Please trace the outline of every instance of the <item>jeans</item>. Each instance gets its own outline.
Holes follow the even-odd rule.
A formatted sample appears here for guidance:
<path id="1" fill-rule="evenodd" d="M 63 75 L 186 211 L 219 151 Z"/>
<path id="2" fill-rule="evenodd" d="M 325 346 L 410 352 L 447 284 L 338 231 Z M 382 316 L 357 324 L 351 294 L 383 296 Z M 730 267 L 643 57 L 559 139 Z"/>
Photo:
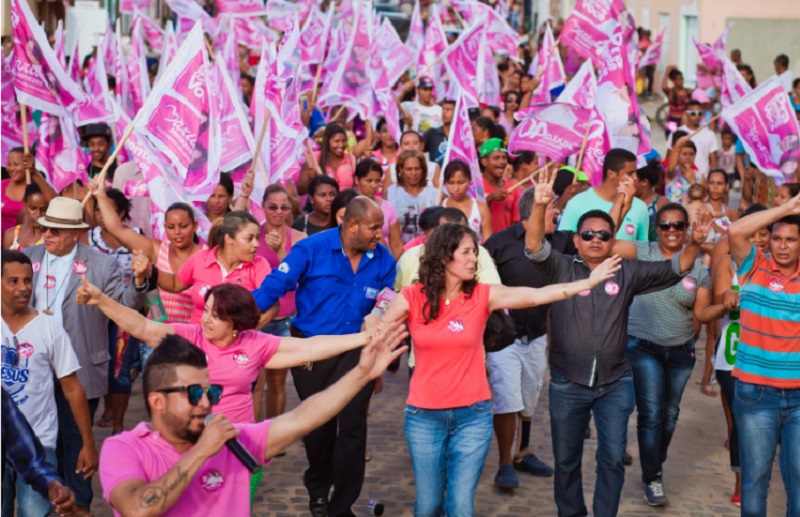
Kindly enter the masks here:
<path id="1" fill-rule="evenodd" d="M 721 394 L 731 412 L 731 431 L 729 437 L 729 458 L 732 472 L 740 472 L 739 443 L 738 432 L 735 415 L 732 409 L 733 405 L 736 379 L 732 375 L 732 371 L 716 369 L 715 374 L 720 388 Z"/>
<path id="2" fill-rule="evenodd" d="M 643 481 L 647 484 L 655 480 L 661 480 L 663 465 L 667 458 L 667 451 L 674 433 L 679 415 L 681 398 L 696 361 L 694 340 L 680 346 L 665 347 L 630 335 L 626 355 L 632 367 L 637 413 L 637 432 Z"/>
<path id="3" fill-rule="evenodd" d="M 589 387 L 572 382 L 551 368 L 550 403 L 551 430 L 555 464 L 554 492 L 559 517 L 587 516 L 588 512 L 584 501 L 581 469 L 585 432 L 592 414 L 594 414 L 598 440 L 596 478 L 593 503 L 594 517 L 611 517 L 617 514 L 625 472 L 624 459 L 627 442 L 627 429 L 629 417 L 634 408 L 634 393 L 632 373 L 628 371 L 615 381 L 601 386 Z"/>
<path id="4" fill-rule="evenodd" d="M 116 323 L 109 321 L 109 352 L 110 356 L 109 365 L 109 388 L 108 392 L 111 394 L 126 394 L 130 395 L 132 389 L 132 385 L 130 373 L 133 365 L 140 361 L 139 340 L 131 336 L 127 336 L 128 342 L 123 355 L 119 375 L 115 377 L 115 363 L 117 359 L 119 329 Z"/>
<path id="5" fill-rule="evenodd" d="M 260 331 L 272 335 L 282 337 L 290 337 L 290 328 L 291 322 L 293 318 L 290 316 L 283 319 L 278 320 L 274 320 L 269 323 L 263 327 Z"/>
<path id="6" fill-rule="evenodd" d="M 17 517 L 43 517 L 49 514 L 53 508 L 50 502 L 36 491 L 29 485 L 24 482 L 23 477 L 18 474 L 9 462 L 3 470 L 2 489 L 2 516 L 13 516 L 15 498 L 16 496 Z M 57 468 L 56 450 L 44 448 L 47 463 Z"/>
<path id="7" fill-rule="evenodd" d="M 415 477 L 416 495 L 414 515 L 420 517 L 439 517 L 443 515 L 457 517 L 474 515 L 474 495 L 490 445 L 493 432 L 493 421 L 491 403 L 487 400 L 465 407 L 437 410 L 424 409 L 410 405 L 406 407 L 404 430 L 410 453 Z"/>
<path id="8" fill-rule="evenodd" d="M 800 483 L 800 389 L 781 389 L 744 382 L 736 379 L 733 408 L 739 433 L 739 441 L 741 468 L 741 516 L 746 517 L 767 516 L 767 495 L 777 446 L 780 442 L 780 468 L 787 496 L 787 517 L 800 517 L 800 494 L 798 490 Z"/>

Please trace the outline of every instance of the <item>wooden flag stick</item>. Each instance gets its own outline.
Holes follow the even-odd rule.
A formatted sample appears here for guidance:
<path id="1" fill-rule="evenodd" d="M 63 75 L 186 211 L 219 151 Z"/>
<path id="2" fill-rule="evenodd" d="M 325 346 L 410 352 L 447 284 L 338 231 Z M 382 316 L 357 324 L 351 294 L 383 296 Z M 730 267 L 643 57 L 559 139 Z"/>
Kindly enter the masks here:
<path id="1" fill-rule="evenodd" d="M 117 156 L 122 149 L 125 143 L 132 133 L 135 127 L 137 121 L 135 120 L 130 123 L 122 137 L 119 141 L 113 152 L 108 159 L 99 174 L 99 184 L 102 189 L 107 172 L 111 165 L 115 160 Z M 86 204 L 92 196 L 91 190 L 89 190 L 82 201 L 82 206 L 85 206 Z"/>
<path id="2" fill-rule="evenodd" d="M 257 162 L 261 163 L 260 162 L 260 153 L 263 142 L 270 117 L 271 113 L 269 109 L 267 109 L 266 116 L 261 128 L 254 155 L 250 170 L 254 172 Z M 263 176 L 265 183 L 265 185 L 269 185 L 269 178 L 264 167 L 262 163 L 260 169 Z"/>
<path id="3" fill-rule="evenodd" d="M 314 153 L 310 143 L 309 139 L 306 139 L 306 145 L 308 152 L 310 158 L 313 162 L 314 167 L 317 173 L 318 174 L 322 174 L 322 171 L 318 161 Z"/>
<path id="4" fill-rule="evenodd" d="M 510 193 L 517 188 L 532 180 L 536 176 L 543 171 L 558 163 L 559 162 L 549 162 L 549 163 L 537 169 L 527 177 L 511 186 L 506 192 Z"/>
<path id="5" fill-rule="evenodd" d="M 573 184 L 577 182 L 578 174 L 581 170 L 581 166 L 587 145 L 591 124 L 587 122 L 587 125 L 582 144 L 577 160 L 576 167 L 576 172 L 573 179 Z"/>
<path id="6" fill-rule="evenodd" d="M 330 122 L 335 122 L 344 111 L 346 107 L 343 103 L 339 108 L 335 114 L 330 120 L 332 121 Z"/>
<path id="7" fill-rule="evenodd" d="M 445 4 L 446 3 L 448 7 L 452 9 L 457 19 L 463 28 L 465 29 L 467 28 L 467 24 L 460 12 L 451 4 L 449 0 L 445 0 Z"/>
<path id="8" fill-rule="evenodd" d="M 720 118 L 721 114 L 717 114 L 699 126 L 698 128 L 688 135 L 689 140 L 690 139 L 697 134 L 706 127 L 708 126 Z"/>
<path id="9" fill-rule="evenodd" d="M 30 153 L 29 146 L 28 136 L 27 117 L 27 106 L 24 104 L 20 104 L 20 111 L 22 123 L 23 143 L 24 153 L 26 156 Z M 26 179 L 26 184 L 31 184 L 31 175 L 30 170 L 27 166 L 25 169 Z"/>

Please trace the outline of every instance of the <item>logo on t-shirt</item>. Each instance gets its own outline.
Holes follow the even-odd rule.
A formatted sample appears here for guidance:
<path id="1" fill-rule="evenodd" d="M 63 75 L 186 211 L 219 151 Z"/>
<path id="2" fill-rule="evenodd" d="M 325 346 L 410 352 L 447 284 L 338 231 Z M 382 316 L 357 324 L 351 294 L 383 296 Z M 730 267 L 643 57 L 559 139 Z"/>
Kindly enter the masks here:
<path id="1" fill-rule="evenodd" d="M 238 351 L 233 353 L 233 359 L 239 367 L 245 367 L 249 362 L 249 358 L 245 352 Z"/>
<path id="2" fill-rule="evenodd" d="M 605 285 L 605 291 L 608 295 L 613 296 L 617 295 L 619 293 L 620 289 L 618 285 L 618 284 L 613 281 L 608 281 Z"/>
<path id="3" fill-rule="evenodd" d="M 34 352 L 34 348 L 32 344 L 26 342 L 19 345 L 18 352 L 20 359 L 27 359 L 32 356 Z"/>
<path id="4" fill-rule="evenodd" d="M 448 327 L 449 331 L 456 334 L 462 332 L 464 329 L 464 324 L 461 320 L 457 319 L 453 319 L 455 320 L 452 320 L 448 323 Z"/>
<path id="5" fill-rule="evenodd" d="M 692 291 L 695 289 L 696 285 L 695 281 L 693 278 L 689 277 L 684 277 L 682 281 L 682 285 L 686 291 Z"/>
<path id="6" fill-rule="evenodd" d="M 204 285 L 199 291 L 199 296 L 201 297 L 205 297 L 205 294 L 210 290 L 211 286 L 209 285 Z"/>
<path id="7" fill-rule="evenodd" d="M 204 473 L 201 477 L 201 486 L 207 491 L 211 492 L 216 491 L 222 487 L 224 483 L 223 475 L 216 470 L 209 470 Z"/>
<path id="8" fill-rule="evenodd" d="M 634 235 L 635 231 L 635 226 L 631 223 L 629 223 L 625 225 L 625 230 L 626 234 L 630 235 Z"/>
<path id="9" fill-rule="evenodd" d="M 782 292 L 784 289 L 783 283 L 777 278 L 772 278 L 769 282 L 768 284 L 768 288 L 772 291 L 777 293 L 778 292 Z"/>
<path id="10" fill-rule="evenodd" d="M 278 271 L 285 274 L 289 272 L 289 266 L 287 263 L 283 262 L 281 262 L 278 267 Z"/>

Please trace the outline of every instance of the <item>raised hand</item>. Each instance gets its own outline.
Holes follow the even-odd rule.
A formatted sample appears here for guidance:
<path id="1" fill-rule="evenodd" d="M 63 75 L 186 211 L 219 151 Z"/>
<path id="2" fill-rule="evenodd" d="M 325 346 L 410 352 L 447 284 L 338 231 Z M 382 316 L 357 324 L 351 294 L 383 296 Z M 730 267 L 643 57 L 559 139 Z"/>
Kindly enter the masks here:
<path id="1" fill-rule="evenodd" d="M 140 250 L 133 250 L 133 258 L 131 264 L 132 273 L 137 285 L 141 285 L 146 277 L 150 275 L 151 269 L 151 262 L 144 252 Z"/>
<path id="2" fill-rule="evenodd" d="M 241 195 L 245 197 L 249 198 L 253 191 L 254 187 L 254 171 L 252 167 L 246 173 L 241 183 Z"/>
<path id="3" fill-rule="evenodd" d="M 231 421 L 224 414 L 215 414 L 205 426 L 203 431 L 195 446 L 199 450 L 207 457 L 211 457 L 217 454 L 228 440 L 239 435 L 240 431 L 236 429 Z"/>
<path id="4" fill-rule="evenodd" d="M 635 194 L 635 184 L 633 178 L 630 176 L 628 176 L 623 179 L 620 182 L 617 189 L 618 194 L 624 196 L 626 202 L 630 202 L 634 198 Z"/>
<path id="5" fill-rule="evenodd" d="M 589 280 L 592 288 L 609 279 L 613 278 L 615 274 L 621 267 L 621 262 L 622 258 L 618 255 L 615 254 L 596 267 L 592 271 Z"/>
<path id="6" fill-rule="evenodd" d="M 78 304 L 94 306 L 98 305 L 103 295 L 102 291 L 86 279 L 85 275 L 82 275 L 81 280 L 81 285 L 77 288 L 76 300 Z"/>
<path id="7" fill-rule="evenodd" d="M 552 167 L 548 167 L 541 170 L 537 178 L 533 179 L 534 185 L 534 205 L 547 206 L 554 198 L 553 189 L 553 185 L 557 175 L 557 171 L 554 171 Z"/>
<path id="8" fill-rule="evenodd" d="M 362 350 L 358 367 L 363 372 L 365 372 L 370 379 L 374 379 L 378 377 L 385 371 L 389 364 L 407 350 L 407 346 L 398 346 L 408 335 L 404 324 L 396 323 L 392 323 L 381 328 L 376 336 Z"/>
<path id="9" fill-rule="evenodd" d="M 699 245 L 704 243 L 708 236 L 710 230 L 710 226 L 713 220 L 709 211 L 705 210 L 697 210 L 695 221 L 692 224 L 692 233 L 691 238 L 693 243 Z"/>
<path id="10" fill-rule="evenodd" d="M 270 232 L 265 235 L 265 241 L 268 247 L 277 253 L 279 251 L 283 243 L 283 239 L 280 233 L 275 230 L 271 230 Z"/>

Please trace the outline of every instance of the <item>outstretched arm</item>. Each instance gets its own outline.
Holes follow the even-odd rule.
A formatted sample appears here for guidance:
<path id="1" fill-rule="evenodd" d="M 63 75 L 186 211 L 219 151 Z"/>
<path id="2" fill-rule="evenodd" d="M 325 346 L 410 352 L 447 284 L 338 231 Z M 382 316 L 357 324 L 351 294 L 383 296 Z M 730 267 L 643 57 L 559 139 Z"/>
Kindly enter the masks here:
<path id="1" fill-rule="evenodd" d="M 544 230 L 545 224 L 545 214 L 548 204 L 552 202 L 554 198 L 553 191 L 553 186 L 556 176 L 552 169 L 549 168 L 542 171 L 534 181 L 534 205 L 530 216 L 526 233 L 525 244 L 527 251 L 532 254 L 541 250 L 543 241 L 545 234 Z"/>
<path id="2" fill-rule="evenodd" d="M 728 234 L 731 256 L 739 267 L 750 253 L 752 246 L 750 239 L 756 232 L 787 216 L 800 214 L 800 194 L 782 205 L 771 209 L 755 213 L 738 220 L 729 227 Z"/>
<path id="3" fill-rule="evenodd" d="M 355 334 L 339 335 L 322 335 L 306 338 L 285 337 L 281 338 L 279 348 L 266 364 L 264 368 L 273 369 L 288 368 L 298 366 L 308 362 L 320 361 L 366 345 L 368 341 L 367 331 Z"/>

